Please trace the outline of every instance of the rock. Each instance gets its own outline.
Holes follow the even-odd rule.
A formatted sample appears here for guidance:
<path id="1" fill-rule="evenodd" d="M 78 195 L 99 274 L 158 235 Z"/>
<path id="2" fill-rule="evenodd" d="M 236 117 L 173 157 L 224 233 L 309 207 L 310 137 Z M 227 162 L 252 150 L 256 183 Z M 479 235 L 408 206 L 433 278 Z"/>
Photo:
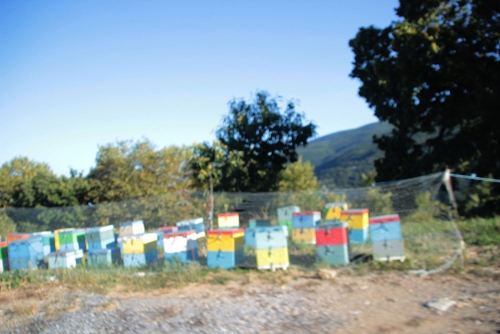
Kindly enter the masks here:
<path id="1" fill-rule="evenodd" d="M 132 276 L 137 277 L 144 277 L 145 275 L 145 273 L 143 272 L 140 272 L 136 273 Z"/>
<path id="2" fill-rule="evenodd" d="M 444 312 L 446 311 L 451 307 L 457 304 L 457 302 L 446 297 L 447 298 L 438 298 L 424 304 L 424 306 L 438 310 Z"/>
<path id="3" fill-rule="evenodd" d="M 321 279 L 334 279 L 337 277 L 337 273 L 335 270 L 321 269 L 319 271 L 318 269 L 317 276 Z"/>

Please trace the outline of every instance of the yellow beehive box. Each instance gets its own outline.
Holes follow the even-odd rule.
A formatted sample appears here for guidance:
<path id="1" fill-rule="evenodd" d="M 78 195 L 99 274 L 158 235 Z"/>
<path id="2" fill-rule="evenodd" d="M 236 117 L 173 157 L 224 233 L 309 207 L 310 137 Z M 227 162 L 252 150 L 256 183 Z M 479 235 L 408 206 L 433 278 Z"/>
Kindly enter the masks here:
<path id="1" fill-rule="evenodd" d="M 269 249 L 256 250 L 256 259 L 258 268 L 276 266 L 281 266 L 290 264 L 289 263 L 288 247 L 284 247 L 283 248 L 279 248 L 268 250 Z"/>
<path id="2" fill-rule="evenodd" d="M 148 233 L 140 235 L 132 235 L 119 238 L 119 242 L 122 242 L 122 248 L 123 254 L 141 254 L 156 250 L 157 250 L 157 243 L 158 233 Z"/>
<path id="3" fill-rule="evenodd" d="M 60 243 L 59 236 L 59 232 L 69 231 L 70 230 L 74 230 L 74 228 L 64 228 L 62 229 L 58 229 L 54 231 L 54 240 L 56 252 L 60 250 Z"/>
<path id="4" fill-rule="evenodd" d="M 352 209 L 346 210 L 341 212 L 341 216 L 340 221 L 349 223 L 349 229 L 364 229 L 368 228 L 369 224 L 369 209 Z"/>
<path id="5" fill-rule="evenodd" d="M 222 214 L 218 214 L 218 227 L 220 228 L 233 227 L 239 227 L 239 214 L 237 213 L 220 213 Z"/>
<path id="6" fill-rule="evenodd" d="M 316 242 L 316 232 L 315 234 L 316 229 L 314 228 L 306 228 L 302 229 L 293 229 L 292 232 L 292 239 L 294 242 L 303 243 L 315 244 Z"/>
<path id="7" fill-rule="evenodd" d="M 207 248 L 208 251 L 229 251 L 233 252 L 236 250 L 242 249 L 244 246 L 244 229 L 234 229 L 232 230 L 214 230 L 208 231 Z"/>
<path id="8" fill-rule="evenodd" d="M 343 211 L 348 210 L 348 204 L 343 202 L 338 202 L 336 203 L 327 203 L 325 207 L 325 219 L 328 220 L 340 220 L 342 210 Z"/>

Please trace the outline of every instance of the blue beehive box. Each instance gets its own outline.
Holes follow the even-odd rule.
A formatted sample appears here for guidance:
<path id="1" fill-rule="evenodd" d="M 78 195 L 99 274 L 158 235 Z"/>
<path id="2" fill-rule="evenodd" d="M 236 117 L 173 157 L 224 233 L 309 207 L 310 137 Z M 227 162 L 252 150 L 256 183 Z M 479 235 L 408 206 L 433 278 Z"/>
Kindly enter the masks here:
<path id="1" fill-rule="evenodd" d="M 261 249 L 265 249 L 280 248 L 287 247 L 287 240 L 285 230 L 282 226 L 273 226 L 269 227 L 265 227 L 257 228 L 255 232 L 255 238 L 256 248 L 260 250 Z"/>
<path id="2" fill-rule="evenodd" d="M 321 212 L 316 211 L 313 211 L 309 212 L 296 212 L 292 214 L 292 227 L 295 229 L 303 229 L 314 228 L 321 223 Z"/>
<path id="3" fill-rule="evenodd" d="M 36 269 L 42 265 L 43 261 L 35 260 L 37 259 L 33 257 L 31 258 L 17 258 L 9 259 L 9 266 L 10 270 L 14 271 L 15 270 L 31 270 Z"/>
<path id="4" fill-rule="evenodd" d="M 165 253 L 163 258 L 167 261 L 172 262 L 179 262 L 186 263 L 190 261 L 199 261 L 198 248 L 192 248 L 194 249 L 172 253 Z"/>
<path id="5" fill-rule="evenodd" d="M 244 238 L 246 247 L 247 246 L 254 247 L 256 246 L 256 242 L 255 238 L 256 234 L 256 228 L 246 228 L 245 231 Z"/>
<path id="6" fill-rule="evenodd" d="M 371 224 L 369 228 L 370 232 L 370 235 L 372 242 L 395 240 L 402 239 L 401 224 L 398 222 L 392 222 L 394 223 Z"/>
<path id="7" fill-rule="evenodd" d="M 349 243 L 357 244 L 361 244 L 366 242 L 368 238 L 368 228 L 364 229 L 350 229 L 348 230 L 349 238 Z"/>
<path id="8" fill-rule="evenodd" d="M 156 250 L 154 251 L 150 251 L 145 253 L 135 254 L 123 254 L 123 261 L 124 267 L 128 268 L 129 267 L 138 267 L 148 265 L 154 263 L 158 261 L 158 251 Z"/>
<path id="9" fill-rule="evenodd" d="M 116 247 L 117 247 L 117 245 L 114 239 L 110 239 L 110 240 L 98 242 L 89 242 L 88 245 L 88 251 L 95 250 L 112 249 Z"/>
<path id="10" fill-rule="evenodd" d="M 32 236 L 28 239 L 19 240 L 17 241 L 13 241 L 8 244 L 8 248 L 9 266 L 11 270 L 28 269 L 35 269 L 42 264 L 44 259 L 42 237 L 40 236 Z"/>
<path id="11" fill-rule="evenodd" d="M 47 232 L 41 232 L 31 233 L 30 238 L 38 236 L 42 237 L 43 253 L 45 258 L 49 254 L 56 251 L 55 246 L 55 240 L 54 233 L 46 231 Z"/>
<path id="12" fill-rule="evenodd" d="M 372 242 L 395 240 L 402 239 L 401 225 L 399 215 L 393 214 L 394 215 L 379 216 L 370 218 L 369 223 L 370 235 Z"/>
<path id="13" fill-rule="evenodd" d="M 230 269 L 234 268 L 238 266 L 243 262 L 244 258 L 244 249 L 240 249 L 233 252 L 231 251 L 211 251 L 207 252 L 207 265 L 209 268 L 213 268 Z"/>

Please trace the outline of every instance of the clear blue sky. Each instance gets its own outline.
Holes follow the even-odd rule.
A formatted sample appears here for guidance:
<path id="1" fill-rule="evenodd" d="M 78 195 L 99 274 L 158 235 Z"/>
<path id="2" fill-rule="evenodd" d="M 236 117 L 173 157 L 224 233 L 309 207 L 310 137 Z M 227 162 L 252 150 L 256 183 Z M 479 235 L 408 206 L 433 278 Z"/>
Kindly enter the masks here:
<path id="1" fill-rule="evenodd" d="M 86 173 L 94 165 L 98 146 L 122 140 L 148 138 L 159 147 L 214 140 L 214 131 L 228 111 L 228 102 L 234 98 L 249 98 L 258 90 L 300 101 L 298 109 L 318 125 L 319 136 L 364 125 L 378 120 L 357 93 L 360 83 L 348 77 L 352 67 L 353 55 L 347 44 L 361 26 L 386 26 L 396 18 L 394 9 L 398 4 L 398 0 L 250 1 L 123 1 L 0 1 L 0 165 L 19 155 L 49 164 L 55 173 L 68 175 L 70 167 Z"/>

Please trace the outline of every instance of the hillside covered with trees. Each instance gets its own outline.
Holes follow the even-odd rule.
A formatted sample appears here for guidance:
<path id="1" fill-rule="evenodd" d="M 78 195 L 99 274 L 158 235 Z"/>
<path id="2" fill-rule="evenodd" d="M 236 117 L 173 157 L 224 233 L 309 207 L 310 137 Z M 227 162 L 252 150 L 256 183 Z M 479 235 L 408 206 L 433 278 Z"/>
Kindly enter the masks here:
<path id="1" fill-rule="evenodd" d="M 386 134 L 390 132 L 392 128 L 388 123 L 380 122 L 369 124 L 359 128 L 337 132 L 319 138 L 312 141 L 305 147 L 299 149 L 299 153 L 303 157 L 304 161 L 309 161 L 314 167 L 315 174 L 320 183 L 330 188 L 351 188 L 364 185 L 362 175 L 375 171 L 374 163 L 375 159 L 380 158 L 383 154 L 373 142 L 373 136 Z"/>

